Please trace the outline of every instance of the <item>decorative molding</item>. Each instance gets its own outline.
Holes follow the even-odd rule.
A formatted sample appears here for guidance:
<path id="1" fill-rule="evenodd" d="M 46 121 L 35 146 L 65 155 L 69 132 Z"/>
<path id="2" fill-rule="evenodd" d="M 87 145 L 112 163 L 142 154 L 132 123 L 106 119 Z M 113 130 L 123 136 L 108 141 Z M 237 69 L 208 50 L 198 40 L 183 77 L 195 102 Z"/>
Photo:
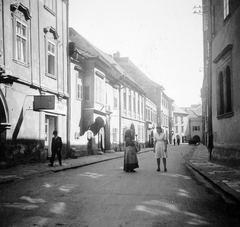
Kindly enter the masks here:
<path id="1" fill-rule="evenodd" d="M 59 38 L 59 36 L 57 32 L 53 27 L 49 26 L 50 27 L 45 27 L 44 30 L 45 35 L 46 33 L 51 32 L 53 35 L 55 40 Z"/>
<path id="2" fill-rule="evenodd" d="M 18 10 L 23 13 L 26 21 L 31 19 L 31 17 L 32 17 L 30 12 L 27 7 L 26 7 L 21 3 L 14 3 L 10 5 L 10 9 L 12 12 L 16 12 L 14 11 Z"/>
<path id="3" fill-rule="evenodd" d="M 102 73 L 98 71 L 96 71 L 95 74 L 103 79 L 104 77 L 105 79 L 105 75 Z"/>
<path id="4" fill-rule="evenodd" d="M 213 63 L 216 63 L 214 64 L 218 63 L 221 58 L 233 49 L 233 45 L 231 44 L 230 44 L 226 46 L 220 53 L 213 61 Z"/>
<path id="5" fill-rule="evenodd" d="M 74 68 L 74 70 L 81 71 L 82 71 L 83 68 L 81 66 L 77 65 L 75 65 Z"/>

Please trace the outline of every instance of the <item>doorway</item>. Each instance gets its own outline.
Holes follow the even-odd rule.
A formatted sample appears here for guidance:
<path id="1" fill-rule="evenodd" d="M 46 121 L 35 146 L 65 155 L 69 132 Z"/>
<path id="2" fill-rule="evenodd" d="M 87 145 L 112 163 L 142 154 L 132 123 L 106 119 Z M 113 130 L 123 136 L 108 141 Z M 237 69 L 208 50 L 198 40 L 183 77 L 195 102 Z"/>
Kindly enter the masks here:
<path id="1" fill-rule="evenodd" d="M 46 115 L 45 118 L 45 145 L 44 143 L 45 148 L 45 152 L 47 156 L 47 158 L 48 160 L 51 156 L 51 148 L 52 136 L 52 132 L 55 130 L 57 130 L 56 125 L 57 127 L 57 118 L 53 116 Z"/>

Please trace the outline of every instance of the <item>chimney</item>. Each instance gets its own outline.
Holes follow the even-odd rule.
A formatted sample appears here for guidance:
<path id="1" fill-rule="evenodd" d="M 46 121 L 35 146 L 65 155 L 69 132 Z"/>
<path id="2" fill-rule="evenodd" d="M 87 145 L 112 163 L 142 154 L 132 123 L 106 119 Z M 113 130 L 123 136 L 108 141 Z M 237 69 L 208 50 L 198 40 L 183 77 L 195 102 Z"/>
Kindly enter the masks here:
<path id="1" fill-rule="evenodd" d="M 113 54 L 113 58 L 120 58 L 120 52 L 118 50 L 117 52 Z"/>

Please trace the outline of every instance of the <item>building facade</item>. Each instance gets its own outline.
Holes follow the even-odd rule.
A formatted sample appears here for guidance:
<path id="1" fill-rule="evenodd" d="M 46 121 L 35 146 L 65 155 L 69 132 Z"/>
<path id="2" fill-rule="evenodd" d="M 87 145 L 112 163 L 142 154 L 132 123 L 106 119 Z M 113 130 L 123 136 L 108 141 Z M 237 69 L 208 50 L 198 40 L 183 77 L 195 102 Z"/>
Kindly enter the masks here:
<path id="1" fill-rule="evenodd" d="M 188 113 L 186 112 L 175 104 L 173 104 L 173 128 L 172 140 L 173 142 L 174 138 L 176 143 L 177 139 L 180 139 L 180 143 L 184 143 L 190 139 L 191 137 L 190 132 L 189 134 L 190 129 L 189 122 Z"/>
<path id="2" fill-rule="evenodd" d="M 205 103 L 207 115 L 205 118 L 208 128 L 205 129 L 205 132 L 208 136 L 208 148 L 209 148 L 212 160 L 221 162 L 239 167 L 240 163 L 239 125 L 240 113 L 239 114 L 240 105 L 238 100 L 240 95 L 239 90 L 240 82 L 239 84 L 238 74 L 240 67 L 239 63 L 240 53 L 239 37 L 240 31 L 239 25 L 240 13 L 240 2 L 235 0 L 209 1 L 205 0 L 203 2 L 203 20 L 205 25 L 204 34 L 205 40 L 204 38 L 205 66 L 206 70 L 204 76 L 204 82 L 203 87 L 207 87 L 210 89 L 204 90 L 203 97 L 208 99 Z"/>
<path id="3" fill-rule="evenodd" d="M 183 108 L 188 114 L 188 124 L 189 128 L 187 136 L 190 139 L 188 140 L 193 139 L 197 142 L 202 142 L 203 140 L 203 129 L 202 106 L 201 104 L 197 104 L 195 105 L 191 105 L 191 107 Z"/>
<path id="4" fill-rule="evenodd" d="M 53 130 L 58 130 L 63 142 L 63 157 L 66 157 L 66 151 L 67 137 L 66 133 L 67 115 L 67 99 L 68 95 L 67 84 L 67 57 L 68 23 L 68 1 L 63 0 L 59 1 L 41 0 L 34 2 L 26 0 L 18 1 L 14 1 L 0 0 L 1 28 L 0 37 L 0 66 L 1 64 L 0 83 L 1 146 L 1 159 L 9 165 L 13 165 L 19 162 L 25 163 L 31 161 L 45 161 L 51 154 L 51 139 Z"/>

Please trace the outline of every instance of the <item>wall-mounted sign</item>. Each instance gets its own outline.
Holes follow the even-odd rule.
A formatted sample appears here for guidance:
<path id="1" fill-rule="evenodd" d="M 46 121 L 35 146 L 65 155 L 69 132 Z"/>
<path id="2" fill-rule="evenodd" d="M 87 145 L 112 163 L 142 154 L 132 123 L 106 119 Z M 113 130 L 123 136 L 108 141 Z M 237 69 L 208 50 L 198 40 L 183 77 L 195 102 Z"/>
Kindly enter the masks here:
<path id="1" fill-rule="evenodd" d="M 55 108 L 55 96 L 53 95 L 45 95 L 41 96 L 34 96 L 34 100 L 33 105 L 34 110 L 45 109 L 54 110 Z"/>

